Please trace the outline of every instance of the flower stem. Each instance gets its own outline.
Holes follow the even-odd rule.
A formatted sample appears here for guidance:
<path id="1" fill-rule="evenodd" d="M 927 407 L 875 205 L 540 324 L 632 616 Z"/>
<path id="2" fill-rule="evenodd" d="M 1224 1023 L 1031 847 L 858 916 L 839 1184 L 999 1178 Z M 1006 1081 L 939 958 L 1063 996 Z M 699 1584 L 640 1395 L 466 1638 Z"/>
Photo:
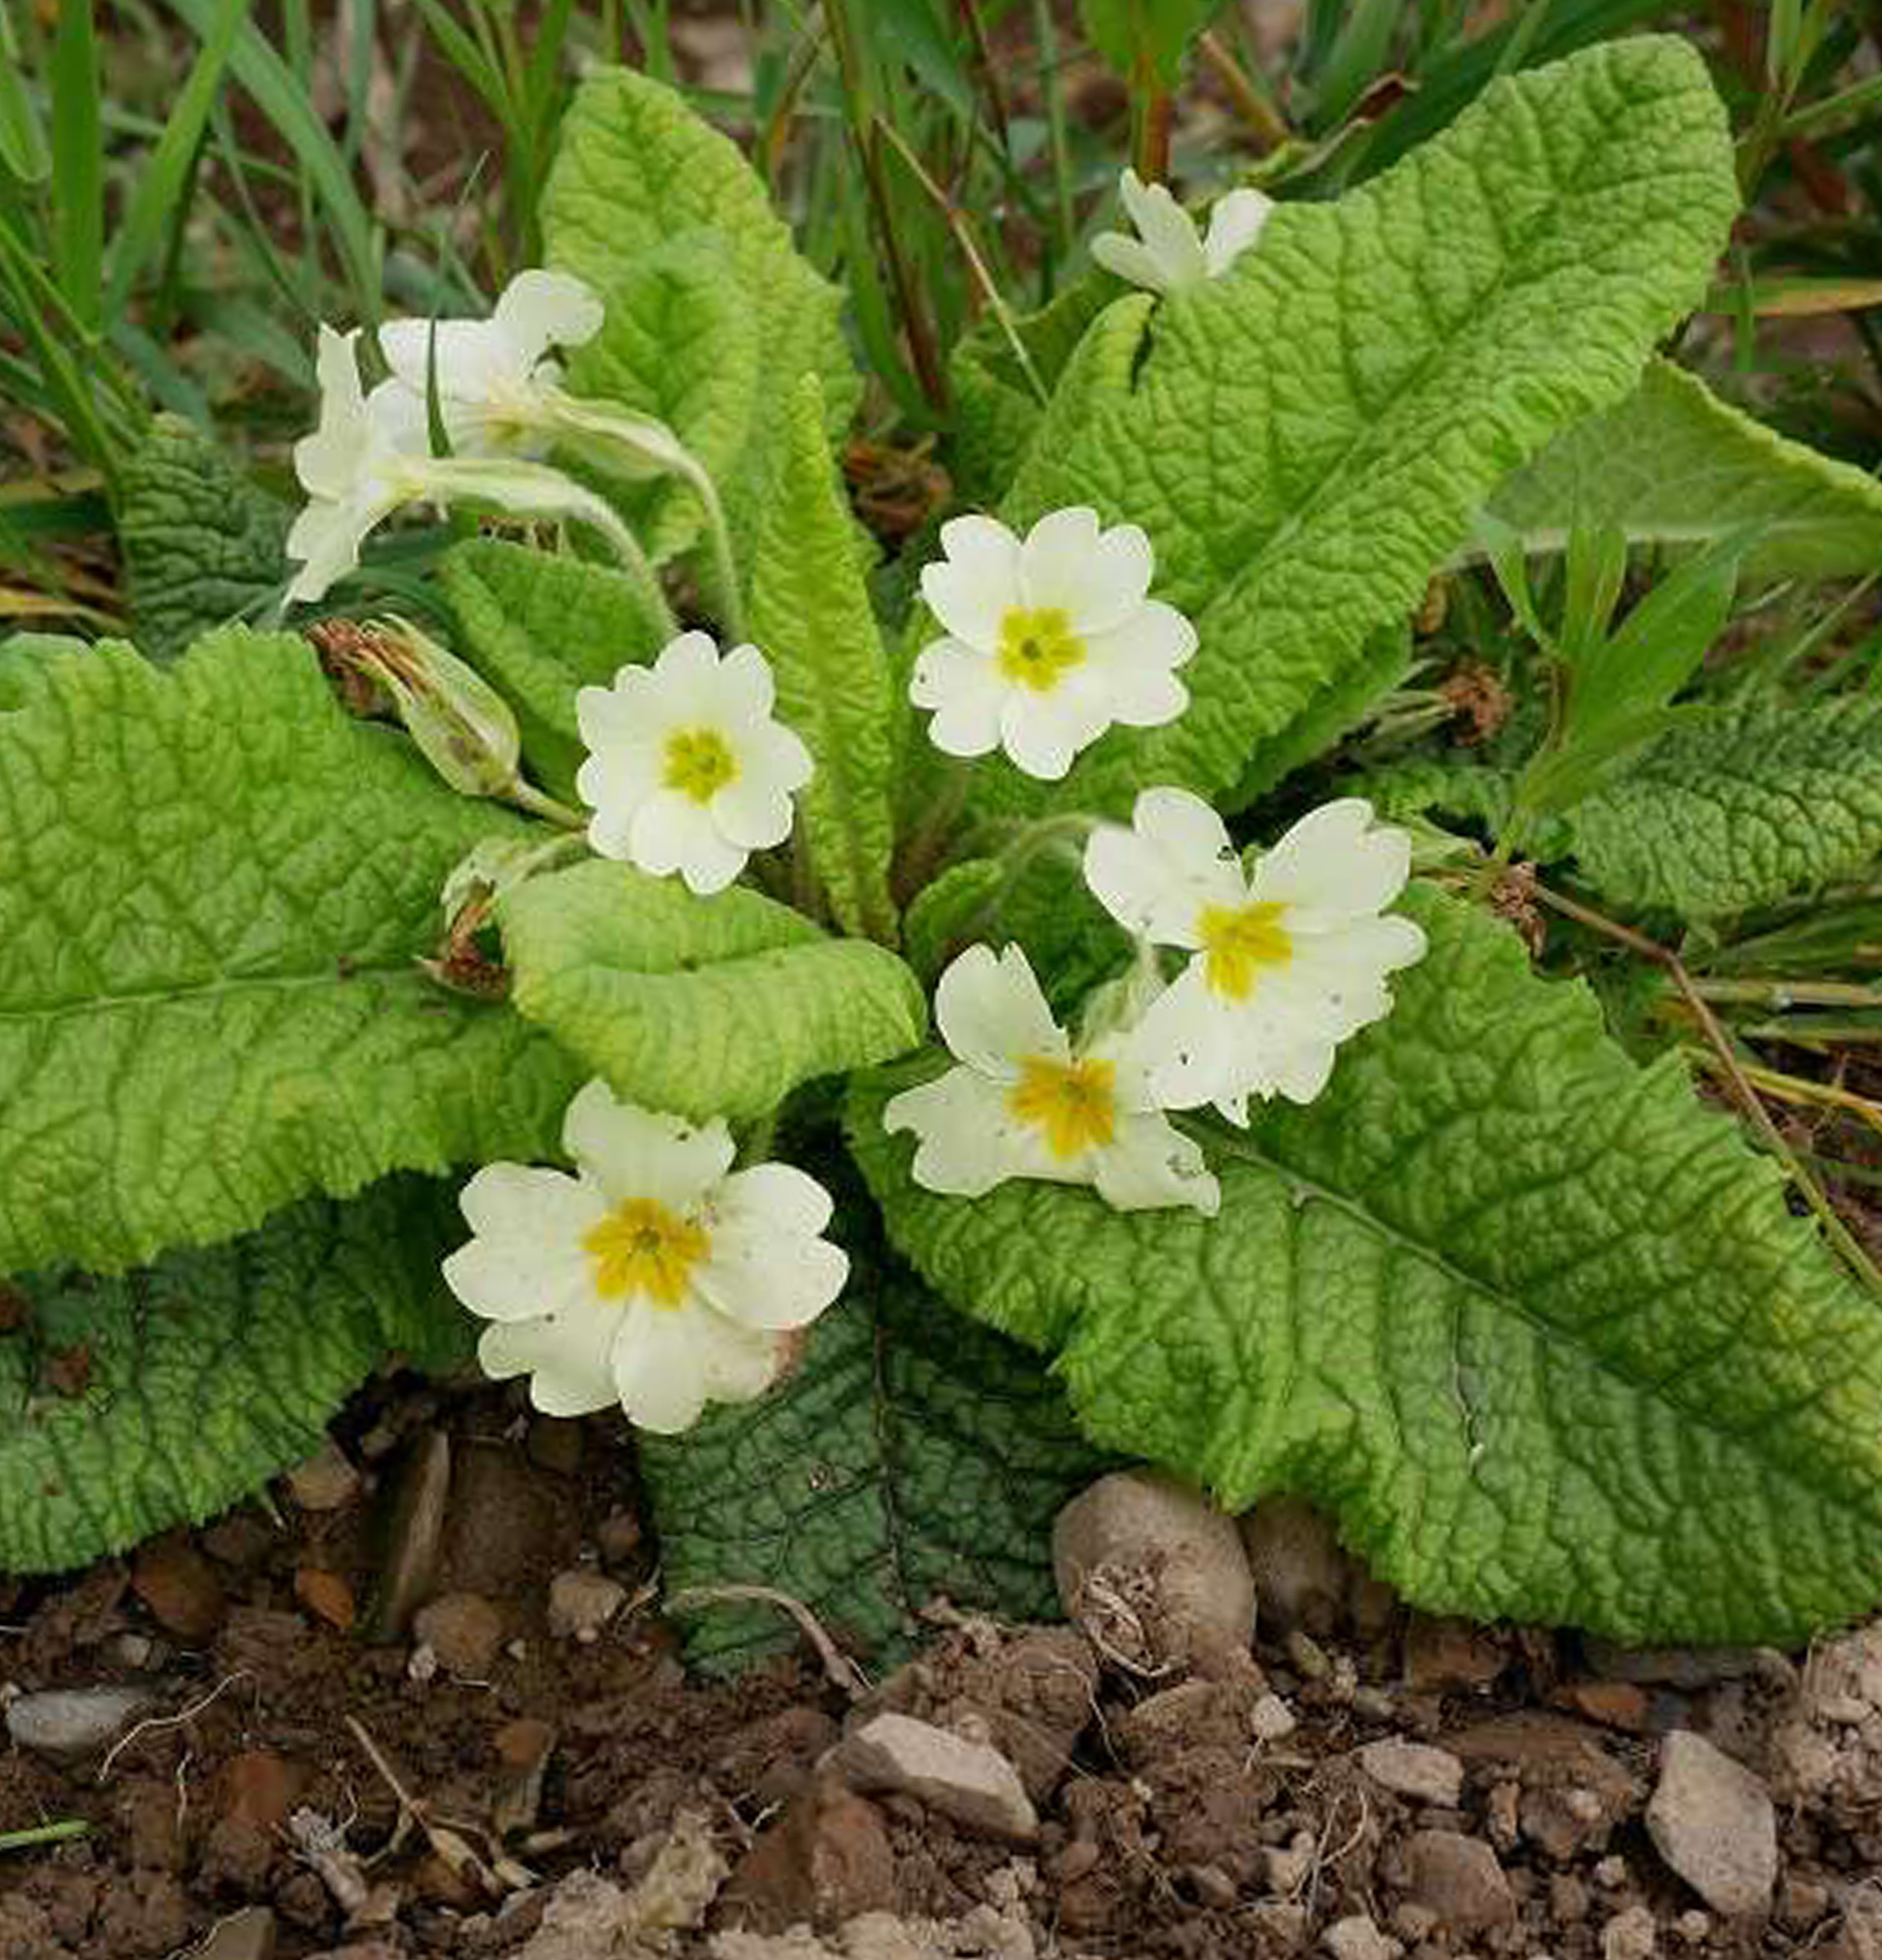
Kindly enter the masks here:
<path id="1" fill-rule="evenodd" d="M 508 794 L 506 799 L 520 808 L 568 830 L 580 831 L 585 829 L 588 819 L 580 812 L 538 790 L 519 776 Z"/>

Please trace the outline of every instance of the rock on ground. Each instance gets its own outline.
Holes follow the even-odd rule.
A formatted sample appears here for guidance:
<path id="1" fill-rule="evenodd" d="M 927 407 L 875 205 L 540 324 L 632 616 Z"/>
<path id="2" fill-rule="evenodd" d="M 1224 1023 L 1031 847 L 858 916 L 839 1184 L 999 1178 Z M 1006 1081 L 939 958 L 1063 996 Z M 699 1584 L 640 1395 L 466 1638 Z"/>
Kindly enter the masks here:
<path id="1" fill-rule="evenodd" d="M 1054 1576 L 1068 1618 L 1088 1632 L 1099 1650 L 1143 1667 L 1182 1664 L 1224 1650 L 1247 1651 L 1257 1623 L 1255 1583 L 1236 1524 L 1185 1484 L 1157 1473 L 1130 1470 L 1102 1478 L 1063 1508 L 1054 1527 Z"/>
<path id="2" fill-rule="evenodd" d="M 1516 1916 L 1516 1905 L 1510 1885 L 1492 1848 L 1481 1839 L 1453 1831 L 1429 1830 L 1415 1833 L 1409 1841 L 1408 1852 L 1413 1897 L 1437 1915 L 1440 1924 L 1453 1934 L 1465 1936 L 1511 1924 Z"/>
<path id="3" fill-rule="evenodd" d="M 51 1690 L 20 1696 L 6 1706 L 6 1724 L 9 1737 L 20 1746 L 55 1760 L 73 1760 L 108 1746 L 150 1700 L 144 1691 L 125 1688 L 100 1687 L 66 1690 Z"/>
<path id="4" fill-rule="evenodd" d="M 1015 1768 L 999 1751 L 906 1716 L 891 1713 L 874 1716 L 844 1740 L 836 1760 L 845 1779 L 860 1792 L 899 1792 L 912 1795 L 975 1832 L 1022 1842 L 1037 1836 L 1038 1817 Z"/>
<path id="5" fill-rule="evenodd" d="M 1461 1798 L 1463 1767 L 1457 1756 L 1442 1748 L 1395 1738 L 1367 1743 L 1357 1752 L 1360 1765 L 1372 1780 L 1385 1788 L 1408 1799 L 1453 1809 Z"/>
<path id="6" fill-rule="evenodd" d="M 1662 1745 L 1659 1783 L 1647 1809 L 1647 1830 L 1664 1861 L 1715 1911 L 1737 1917 L 1768 1912 L 1776 1878 L 1777 1855 L 1776 1818 L 1770 1796 L 1759 1780 L 1700 1736 L 1681 1729 L 1667 1736 Z"/>

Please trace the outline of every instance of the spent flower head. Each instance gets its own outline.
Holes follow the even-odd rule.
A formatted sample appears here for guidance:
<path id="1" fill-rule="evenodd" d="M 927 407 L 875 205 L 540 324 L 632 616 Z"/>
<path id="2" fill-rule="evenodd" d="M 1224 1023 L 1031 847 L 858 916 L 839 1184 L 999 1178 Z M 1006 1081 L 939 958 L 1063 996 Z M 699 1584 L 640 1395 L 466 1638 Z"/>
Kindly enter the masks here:
<path id="1" fill-rule="evenodd" d="M 1164 294 L 1205 282 L 1225 272 L 1258 238 L 1274 206 L 1261 191 L 1245 188 L 1230 191 L 1215 202 L 1206 237 L 1164 185 L 1145 183 L 1128 168 L 1118 180 L 1120 197 L 1137 236 L 1108 230 L 1093 238 L 1090 252 L 1099 265 L 1136 285 Z"/>
<path id="2" fill-rule="evenodd" d="M 1022 541 L 1002 523 L 983 515 L 956 517 L 940 529 L 944 557 L 921 571 L 921 595 L 947 634 L 927 645 L 916 662 L 909 693 L 916 706 L 933 711 L 929 737 L 945 754 L 974 758 L 1000 748 L 1027 774 L 1052 781 L 1065 776 L 1076 755 L 1115 723 L 1147 727 L 1172 721 L 1188 707 L 1188 693 L 1175 671 L 1196 652 L 1196 632 L 1180 611 L 1148 595 L 1156 564 L 1148 535 L 1133 523 L 1104 528 L 1090 507 L 1070 507 L 1042 516 Z"/>
<path id="3" fill-rule="evenodd" d="M 1148 1007 L 1138 1030 L 1156 1093 L 1165 1106 L 1183 1108 L 1213 1102 L 1233 1121 L 1245 1122 L 1250 1094 L 1310 1102 L 1326 1086 L 1340 1042 L 1392 1010 L 1386 976 L 1421 958 L 1426 941 L 1417 923 L 1384 909 L 1401 894 L 1410 872 L 1411 838 L 1403 829 L 1374 825 L 1371 806 L 1359 798 L 1328 803 L 1300 819 L 1245 873 L 1219 816 L 1206 802 L 1178 788 L 1153 788 L 1137 797 L 1131 826 L 1100 825 L 1085 847 L 1084 875 L 1091 891 L 1121 925 L 1151 944 L 1194 953 L 1182 974 Z"/>
<path id="4" fill-rule="evenodd" d="M 935 1023 L 958 1064 L 933 1081 L 895 1096 L 883 1110 L 888 1131 L 912 1130 L 918 1140 L 912 1175 L 926 1190 L 972 1199 L 1015 1177 L 1092 1186 L 1114 1208 L 1129 1210 L 1186 1205 L 1213 1216 L 1219 1204 L 1219 1190 L 1195 1143 L 1175 1132 L 1159 1106 L 1133 1033 L 1116 1031 L 1076 1047 L 1055 1020 L 1022 949 L 1011 945 L 998 955 L 984 945 L 967 948 L 944 972 L 935 991 Z"/>
<path id="5" fill-rule="evenodd" d="M 765 1393 L 790 1358 L 791 1332 L 813 1322 L 840 1294 L 849 1270 L 845 1252 L 821 1236 L 833 1215 L 830 1197 L 809 1174 L 777 1162 L 732 1171 L 733 1143 L 722 1119 L 698 1126 L 619 1101 L 597 1079 L 578 1092 L 565 1115 L 564 1142 L 576 1173 L 510 1163 L 488 1165 L 470 1178 L 460 1201 L 473 1238 L 444 1261 L 445 1280 L 467 1307 L 491 1322 L 478 1343 L 480 1364 L 495 1379 L 528 1373 L 533 1405 L 551 1415 L 580 1415 L 619 1401 L 632 1423 L 672 1434 L 692 1426 L 708 1401 L 745 1401 Z"/>
<path id="6" fill-rule="evenodd" d="M 669 643 L 651 667 L 623 665 L 610 687 L 587 686 L 576 693 L 576 714 L 588 755 L 576 775 L 577 791 L 594 812 L 587 831 L 594 850 L 657 876 L 678 873 L 695 894 L 717 893 L 739 875 L 751 852 L 783 843 L 793 824 L 792 795 L 810 780 L 814 763 L 802 740 L 772 717 L 774 694 L 769 664 L 755 645 L 739 645 L 721 657 L 711 634 L 691 630 Z"/>

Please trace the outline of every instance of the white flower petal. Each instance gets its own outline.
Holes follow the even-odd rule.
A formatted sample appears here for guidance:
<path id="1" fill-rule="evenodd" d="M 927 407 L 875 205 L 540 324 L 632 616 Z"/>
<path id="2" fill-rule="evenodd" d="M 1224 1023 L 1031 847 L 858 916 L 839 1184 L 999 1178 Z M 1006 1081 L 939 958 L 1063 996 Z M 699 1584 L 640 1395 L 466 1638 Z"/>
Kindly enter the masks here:
<path id="1" fill-rule="evenodd" d="M 945 557 L 924 566 L 919 579 L 923 601 L 949 634 L 984 652 L 997 649 L 1004 615 L 1018 600 L 1019 540 L 1004 524 L 981 514 L 953 517 L 941 527 L 940 540 Z"/>
<path id="2" fill-rule="evenodd" d="M 713 1207 L 710 1252 L 693 1277 L 700 1294 L 719 1312 L 744 1326 L 776 1331 L 800 1327 L 815 1319 L 837 1298 L 847 1279 L 849 1260 L 841 1249 L 820 1236 L 832 1215 L 831 1200 L 817 1181 L 792 1166 L 768 1162 L 734 1174 L 722 1185 Z"/>
<path id="3" fill-rule="evenodd" d="M 1171 289 L 1164 262 L 1140 240 L 1119 232 L 1106 231 L 1096 234 L 1090 241 L 1090 255 L 1096 264 L 1131 284 L 1161 294 Z"/>
<path id="4" fill-rule="evenodd" d="M 918 657 L 910 687 L 910 699 L 918 707 L 936 710 L 929 726 L 929 738 L 941 752 L 959 757 L 978 757 L 999 746 L 1001 712 L 1010 692 L 994 659 L 954 639 L 932 641 Z"/>
<path id="5" fill-rule="evenodd" d="M 563 1141 L 567 1152 L 613 1204 L 636 1199 L 650 1200 L 680 1215 L 699 1207 L 723 1178 L 733 1162 L 734 1146 L 725 1122 L 718 1117 L 701 1126 L 669 1113 L 649 1110 L 618 1099 L 605 1081 L 594 1077 L 572 1099 L 564 1118 Z"/>
<path id="6" fill-rule="evenodd" d="M 691 1298 L 670 1310 L 639 1304 L 626 1315 L 613 1350 L 614 1388 L 630 1422 L 657 1434 L 678 1434 L 694 1425 L 708 1400 L 748 1400 L 763 1393 L 774 1378 L 784 1350 L 776 1336 L 741 1327 Z"/>
<path id="7" fill-rule="evenodd" d="M 322 322 L 318 331 L 316 364 L 321 395 L 319 422 L 315 431 L 296 442 L 292 454 L 297 478 L 312 497 L 337 503 L 350 496 L 367 450 L 370 429 L 354 345 L 358 331 L 340 334 Z"/>
<path id="8" fill-rule="evenodd" d="M 1046 693 L 1022 687 L 1008 692 L 1001 713 L 1001 743 L 1010 760 L 1024 772 L 1040 780 L 1063 780 L 1076 756 L 1104 733 L 1110 722 L 1109 702 L 1103 692 L 1075 674 Z"/>
<path id="9" fill-rule="evenodd" d="M 965 1064 L 949 1070 L 936 1080 L 893 1097 L 883 1110 L 886 1131 L 913 1130 L 918 1139 L 911 1174 L 921 1188 L 947 1196 L 979 1197 L 1013 1178 L 1050 1178 L 1067 1182 L 1065 1166 L 1056 1163 L 1039 1129 L 1014 1115 L 1007 1086 Z"/>
<path id="10" fill-rule="evenodd" d="M 718 706 L 717 682 L 719 665 L 718 651 L 711 633 L 692 628 L 669 641 L 658 655 L 651 670 L 665 699 L 673 704 L 676 718 L 697 715 L 711 716 Z"/>
<path id="11" fill-rule="evenodd" d="M 378 344 L 391 374 L 424 414 L 430 368 L 434 359 L 440 400 L 476 403 L 525 380 L 529 364 L 518 361 L 509 340 L 494 321 L 486 319 L 405 319 L 384 320 L 377 329 Z"/>
<path id="12" fill-rule="evenodd" d="M 1112 686 L 1137 673 L 1165 673 L 1188 662 L 1198 648 L 1198 634 L 1183 612 L 1160 601 L 1141 602 L 1115 625 L 1083 633 L 1088 660 Z"/>
<path id="13" fill-rule="evenodd" d="M 1101 529 L 1096 511 L 1079 505 L 1049 513 L 1032 527 L 1021 550 L 1020 574 L 1025 603 L 1034 609 L 1062 609 L 1080 637 L 1088 641 L 1092 635 L 1130 624 L 1144 606 L 1156 564 L 1148 536 L 1138 525 L 1126 523 Z"/>
<path id="14" fill-rule="evenodd" d="M 1235 189 L 1215 201 L 1203 250 L 1210 277 L 1216 277 L 1227 271 L 1244 251 L 1256 242 L 1274 208 L 1273 201 L 1254 188 Z"/>
<path id="15" fill-rule="evenodd" d="M 1134 808 L 1132 827 L 1104 825 L 1095 830 L 1086 847 L 1083 871 L 1088 888 L 1120 926 L 1154 944 L 1192 949 L 1199 945 L 1195 924 L 1204 906 L 1234 906 L 1244 903 L 1246 888 L 1225 829 L 1215 811 L 1198 797 L 1172 787 L 1142 791 Z"/>
<path id="16" fill-rule="evenodd" d="M 551 347 L 575 347 L 585 344 L 603 328 L 606 309 L 599 295 L 585 281 L 570 273 L 530 268 L 515 275 L 497 302 L 493 319 L 510 343 L 524 374 L 531 370 Z"/>
<path id="17" fill-rule="evenodd" d="M 1105 1201 L 1123 1211 L 1188 1205 L 1212 1217 L 1220 1209 L 1220 1192 L 1216 1179 L 1209 1172 L 1200 1146 L 1176 1131 L 1162 1114 L 1131 1114 L 1118 1117 L 1114 1143 L 1094 1154 L 1096 1189 Z"/>
<path id="18" fill-rule="evenodd" d="M 1120 176 L 1119 191 L 1126 213 L 1160 267 L 1165 291 L 1200 282 L 1209 276 L 1209 267 L 1202 240 L 1195 224 L 1164 184 L 1141 182 L 1134 171 L 1127 169 Z"/>
<path id="19" fill-rule="evenodd" d="M 461 1198 L 461 1207 L 475 1236 L 444 1259 L 441 1266 L 449 1288 L 469 1310 L 492 1321 L 528 1319 L 581 1305 L 591 1297 L 590 1270 L 582 1237 L 605 1213 L 605 1203 L 597 1190 L 555 1170 L 510 1164 L 487 1165 L 470 1179 Z"/>
<path id="20" fill-rule="evenodd" d="M 619 1328 L 619 1312 L 597 1305 L 530 1320 L 495 1323 L 484 1331 L 478 1345 L 478 1360 L 485 1373 L 496 1381 L 529 1372 L 531 1403 L 540 1411 L 557 1416 L 580 1416 L 611 1405 L 619 1397 L 610 1354 Z"/>
<path id="21" fill-rule="evenodd" d="M 749 771 L 714 796 L 710 805 L 712 820 L 727 843 L 742 853 L 770 848 L 782 843 L 791 832 L 794 810 L 788 794 Z"/>
<path id="22" fill-rule="evenodd" d="M 774 682 L 770 664 L 757 646 L 746 643 L 731 648 L 718 662 L 717 674 L 718 693 L 718 713 L 720 718 L 738 722 L 763 722 L 772 715 L 774 705 Z"/>
<path id="23" fill-rule="evenodd" d="M 1020 1060 L 1029 1055 L 1065 1060 L 1070 1055 L 1067 1038 L 1057 1024 L 1022 949 L 1013 944 L 997 955 L 986 945 L 975 945 L 961 953 L 943 973 L 935 990 L 934 1019 L 943 1040 L 956 1058 L 996 1081 L 1012 1082 Z"/>
<path id="24" fill-rule="evenodd" d="M 629 834 L 629 857 L 636 867 L 656 877 L 678 873 L 694 894 L 707 897 L 730 885 L 743 869 L 749 852 L 726 837 L 715 822 L 710 808 L 679 792 L 662 788 L 653 792 L 635 810 Z"/>
<path id="25" fill-rule="evenodd" d="M 1322 805 L 1296 822 L 1256 864 L 1252 884 L 1257 899 L 1298 906 L 1316 924 L 1378 912 L 1400 895 L 1411 873 L 1411 839 L 1408 832 L 1393 826 L 1373 826 L 1372 807 L 1362 799 L 1349 798 Z"/>

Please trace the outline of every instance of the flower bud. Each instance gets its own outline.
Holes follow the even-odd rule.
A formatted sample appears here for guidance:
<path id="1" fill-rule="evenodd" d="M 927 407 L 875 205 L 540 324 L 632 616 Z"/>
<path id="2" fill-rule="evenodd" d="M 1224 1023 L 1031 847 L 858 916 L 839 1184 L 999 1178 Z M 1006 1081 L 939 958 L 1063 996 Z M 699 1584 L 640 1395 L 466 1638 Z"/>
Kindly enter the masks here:
<path id="1" fill-rule="evenodd" d="M 356 670 L 384 688 L 416 744 L 447 783 L 466 795 L 509 797 L 517 790 L 520 748 L 520 730 L 510 706 L 475 671 L 407 620 L 391 617 L 367 623 L 354 638 L 344 658 Z"/>

